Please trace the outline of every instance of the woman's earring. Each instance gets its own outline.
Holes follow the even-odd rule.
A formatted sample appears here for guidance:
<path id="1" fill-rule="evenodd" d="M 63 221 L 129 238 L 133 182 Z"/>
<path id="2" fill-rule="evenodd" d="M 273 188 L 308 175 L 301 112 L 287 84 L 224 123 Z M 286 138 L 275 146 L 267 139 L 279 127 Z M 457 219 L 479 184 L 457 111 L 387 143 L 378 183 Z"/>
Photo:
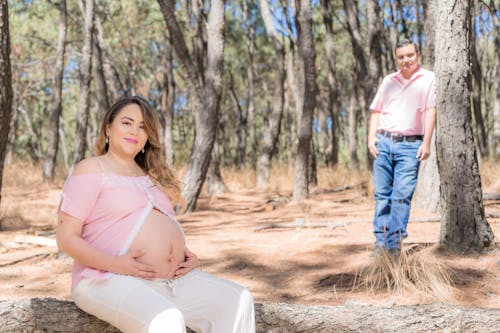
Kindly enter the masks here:
<path id="1" fill-rule="evenodd" d="M 105 140 L 106 144 L 109 144 L 109 136 L 106 136 L 106 142 Z"/>
<path id="2" fill-rule="evenodd" d="M 144 148 L 140 151 L 144 154 L 145 153 L 145 149 Z"/>

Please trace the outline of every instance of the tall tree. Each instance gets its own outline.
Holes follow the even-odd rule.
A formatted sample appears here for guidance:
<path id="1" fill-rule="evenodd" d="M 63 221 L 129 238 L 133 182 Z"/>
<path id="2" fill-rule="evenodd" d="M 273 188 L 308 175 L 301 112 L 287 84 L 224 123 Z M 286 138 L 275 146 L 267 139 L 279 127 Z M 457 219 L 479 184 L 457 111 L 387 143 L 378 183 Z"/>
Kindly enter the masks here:
<path id="1" fill-rule="evenodd" d="M 494 0 L 490 0 L 490 11 L 493 18 L 494 24 L 494 70 L 494 87 L 495 95 L 494 99 L 493 128 L 493 135 L 494 155 L 496 159 L 500 159 L 500 21 L 499 17 L 500 13 L 500 8 L 497 4 L 496 8 L 495 5 Z"/>
<path id="2" fill-rule="evenodd" d="M 307 197 L 309 193 L 308 187 L 309 183 L 309 177 L 308 173 L 309 165 L 309 160 L 311 153 L 312 127 L 312 121 L 316 100 L 316 85 L 315 52 L 312 25 L 312 16 L 310 0 L 295 0 L 296 12 L 297 39 L 299 58 L 298 85 L 299 93 L 302 97 L 302 105 L 299 105 L 297 126 L 298 134 L 298 139 L 294 181 L 293 199 L 297 201 Z"/>
<path id="3" fill-rule="evenodd" d="M 325 28 L 325 47 L 327 60 L 328 74 L 328 100 L 327 107 L 331 122 L 331 151 L 327 155 L 326 159 L 328 165 L 335 165 L 338 163 L 339 147 L 339 130 L 340 132 L 339 120 L 340 104 L 336 63 L 336 54 L 334 46 L 333 19 L 332 11 L 334 10 L 331 1 L 327 0 L 321 0 L 322 15 Z"/>
<path id="4" fill-rule="evenodd" d="M 174 47 L 177 55 L 184 67 L 186 74 L 186 79 L 190 96 L 191 109 L 193 110 L 195 123 L 195 138 L 187 170 L 184 176 L 184 182 L 185 186 L 182 193 L 187 203 L 186 210 L 191 211 L 195 210 L 197 200 L 204 182 L 210 162 L 212 149 L 214 144 L 218 120 L 219 108 L 222 90 L 222 79 L 225 21 L 224 0 L 211 0 L 207 26 L 207 57 L 206 65 L 194 62 L 190 52 L 187 47 L 184 36 L 175 16 L 175 0 L 158 0 L 164 18 Z"/>
<path id="5" fill-rule="evenodd" d="M 9 133 L 9 128 L 12 111 L 12 101 L 13 97 L 12 86 L 12 76 L 10 60 L 10 45 L 9 22 L 8 0 L 0 0 L 0 89 L 0 169 L 0 203 L 1 201 L 1 194 L 3 169 L 5 156 Z"/>
<path id="6" fill-rule="evenodd" d="M 476 134 L 480 156 L 484 157 L 488 156 L 489 151 L 488 142 L 484 118 L 483 116 L 481 103 L 482 91 L 482 83 L 483 75 L 476 43 L 475 32 L 471 39 L 471 54 L 472 74 L 473 78 L 472 83 L 472 108 L 475 122 Z M 476 20 L 473 20 L 472 31 L 476 31 Z M 475 12 L 473 3 L 471 4 L 473 13 Z"/>
<path id="7" fill-rule="evenodd" d="M 242 165 L 244 165 L 246 153 L 246 142 L 247 126 L 248 130 L 250 145 L 250 152 L 251 166 L 254 171 L 257 167 L 257 156 L 258 142 L 256 126 L 257 128 L 257 115 L 255 106 L 254 71 L 255 37 L 255 28 L 254 24 L 255 20 L 255 15 L 252 11 L 253 1 L 247 0 L 242 0 L 243 8 L 245 14 L 245 18 L 247 22 L 246 31 L 246 38 L 248 59 L 247 72 L 247 85 L 246 108 L 242 109 L 238 140 L 238 148 L 240 169 Z M 241 126 L 245 124 L 244 128 Z"/>
<path id="8" fill-rule="evenodd" d="M 440 193 L 440 181 L 437 164 L 436 143 L 436 131 L 434 131 L 431 146 L 429 158 L 421 163 L 417 180 L 416 190 L 414 196 L 414 207 L 434 212 L 439 209 Z M 426 46 L 425 50 L 420 49 L 421 55 L 421 59 L 425 59 L 424 64 L 425 68 L 432 70 L 434 65 L 435 53 L 435 21 L 436 19 L 435 0 L 423 1 L 424 7 L 424 30 L 426 37 Z"/>
<path id="9" fill-rule="evenodd" d="M 164 120 L 164 126 L 163 137 L 165 148 L 165 154 L 167 162 L 170 166 L 174 164 L 173 136 L 172 130 L 173 130 L 174 105 L 176 96 L 176 85 L 174 77 L 173 64 L 173 50 L 167 31 L 165 35 L 163 52 L 161 57 L 163 77 L 162 87 L 161 110 Z"/>
<path id="10" fill-rule="evenodd" d="M 73 165 L 85 158 L 85 156 L 87 149 L 87 129 L 90 105 L 90 86 L 91 80 L 93 32 L 94 28 L 94 0 L 85 0 L 84 42 L 82 51 L 81 74 L 81 80 L 79 102 L 78 106 L 77 125 L 75 137 Z"/>
<path id="11" fill-rule="evenodd" d="M 285 48 L 276 30 L 272 21 L 268 0 L 260 0 L 261 13 L 264 21 L 267 33 L 271 37 L 275 53 L 276 59 L 273 101 L 272 109 L 268 117 L 268 129 L 264 131 L 264 140 L 261 153 L 260 153 L 257 165 L 257 175 L 256 179 L 257 187 L 266 187 L 269 181 L 271 161 L 275 152 L 280 132 L 284 105 L 285 60 Z"/>
<path id="12" fill-rule="evenodd" d="M 436 32 L 436 62 L 438 123 L 437 152 L 441 189 L 441 220 L 440 243 L 451 250 L 457 252 L 472 251 L 480 251 L 492 244 L 494 237 L 492 230 L 485 218 L 482 197 L 481 181 L 479 173 L 477 155 L 472 132 L 470 100 L 471 94 L 470 50 L 471 46 L 471 1 L 442 0 L 437 3 L 439 27 Z"/>
<path id="13" fill-rule="evenodd" d="M 60 19 L 58 36 L 57 51 L 56 64 L 54 68 L 54 76 L 53 99 L 50 108 L 50 116 L 48 136 L 48 142 L 44 161 L 43 172 L 43 177 L 46 182 L 53 182 L 55 165 L 59 144 L 59 128 L 60 118 L 62 111 L 62 87 L 64 68 L 65 47 L 66 41 L 67 19 L 66 0 L 60 0 L 59 7 L 60 15 Z"/>

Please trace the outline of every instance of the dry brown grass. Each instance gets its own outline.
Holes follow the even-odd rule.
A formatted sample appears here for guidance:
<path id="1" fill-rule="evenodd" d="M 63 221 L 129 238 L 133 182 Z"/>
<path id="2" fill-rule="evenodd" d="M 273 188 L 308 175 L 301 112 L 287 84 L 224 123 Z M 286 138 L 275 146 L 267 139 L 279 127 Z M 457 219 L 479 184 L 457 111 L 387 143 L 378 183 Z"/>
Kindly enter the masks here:
<path id="1" fill-rule="evenodd" d="M 453 297 L 455 290 L 452 274 L 452 269 L 440 261 L 431 253 L 432 249 L 424 249 L 419 245 L 412 245 L 403 247 L 399 258 L 396 258 L 384 251 L 380 257 L 375 258 L 375 260 L 358 275 L 358 280 L 354 287 L 355 289 L 366 290 L 374 294 L 381 292 L 387 292 L 399 298 L 413 301 L 417 299 L 419 302 L 434 301 L 450 301 Z"/>
<path id="2" fill-rule="evenodd" d="M 318 169 L 318 187 L 325 189 L 341 188 L 350 185 L 352 186 L 364 183 L 369 187 L 371 183 L 369 173 L 361 170 L 350 170 L 342 167 L 326 168 L 327 167 Z M 255 171 L 248 169 L 241 170 L 236 168 L 224 168 L 222 171 L 223 178 L 230 191 L 238 191 L 250 189 L 255 189 L 256 175 Z M 293 168 L 289 168 L 285 165 L 272 166 L 269 184 L 266 190 L 274 192 L 292 192 L 294 184 L 294 172 Z"/>
<path id="3" fill-rule="evenodd" d="M 500 170 L 499 172 L 500 165 L 500 161 L 488 160 L 483 160 L 480 164 L 480 172 L 483 190 L 490 192 L 500 192 Z"/>

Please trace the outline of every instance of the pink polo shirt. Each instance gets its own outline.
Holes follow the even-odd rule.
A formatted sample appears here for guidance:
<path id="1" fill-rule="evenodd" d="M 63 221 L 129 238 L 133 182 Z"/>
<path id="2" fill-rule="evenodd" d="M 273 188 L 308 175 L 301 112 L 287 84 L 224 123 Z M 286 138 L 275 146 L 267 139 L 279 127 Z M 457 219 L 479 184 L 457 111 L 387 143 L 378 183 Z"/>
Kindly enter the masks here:
<path id="1" fill-rule="evenodd" d="M 84 222 L 83 223 L 82 238 L 95 248 L 109 255 L 118 256 L 126 253 L 145 220 L 153 208 L 157 209 L 174 221 L 183 234 L 182 228 L 175 218 L 171 204 L 167 196 L 152 182 L 148 176 L 135 177 L 123 176 L 112 173 L 104 172 L 73 175 L 68 177 L 63 188 L 61 204 L 58 209 Z M 83 277 L 98 279 L 107 279 L 111 273 L 84 266 L 75 260 L 72 275 L 72 288 L 74 288 Z"/>
<path id="2" fill-rule="evenodd" d="M 436 106 L 435 85 L 435 77 L 434 73 L 420 67 L 418 71 L 414 73 L 408 81 L 405 81 L 399 71 L 386 76 L 381 84 L 373 101 L 370 107 L 371 112 L 380 112 L 380 119 L 378 130 L 383 130 L 402 135 L 424 135 L 424 121 L 425 111 Z"/>

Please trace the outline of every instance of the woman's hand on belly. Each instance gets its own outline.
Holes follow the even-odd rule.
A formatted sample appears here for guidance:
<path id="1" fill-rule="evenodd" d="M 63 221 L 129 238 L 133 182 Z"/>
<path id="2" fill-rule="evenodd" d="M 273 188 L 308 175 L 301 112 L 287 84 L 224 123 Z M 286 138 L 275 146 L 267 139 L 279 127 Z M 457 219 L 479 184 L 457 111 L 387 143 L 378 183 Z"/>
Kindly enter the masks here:
<path id="1" fill-rule="evenodd" d="M 145 255 L 145 250 L 141 249 L 131 250 L 125 254 L 117 257 L 113 261 L 109 271 L 114 273 L 133 276 L 145 279 L 151 279 L 155 278 L 157 273 L 153 266 L 142 262 L 138 259 Z"/>
<path id="2" fill-rule="evenodd" d="M 185 261 L 179 264 L 179 268 L 175 271 L 174 278 L 177 278 L 182 276 L 194 269 L 201 267 L 201 264 L 197 256 L 192 252 L 189 249 L 185 248 Z"/>

